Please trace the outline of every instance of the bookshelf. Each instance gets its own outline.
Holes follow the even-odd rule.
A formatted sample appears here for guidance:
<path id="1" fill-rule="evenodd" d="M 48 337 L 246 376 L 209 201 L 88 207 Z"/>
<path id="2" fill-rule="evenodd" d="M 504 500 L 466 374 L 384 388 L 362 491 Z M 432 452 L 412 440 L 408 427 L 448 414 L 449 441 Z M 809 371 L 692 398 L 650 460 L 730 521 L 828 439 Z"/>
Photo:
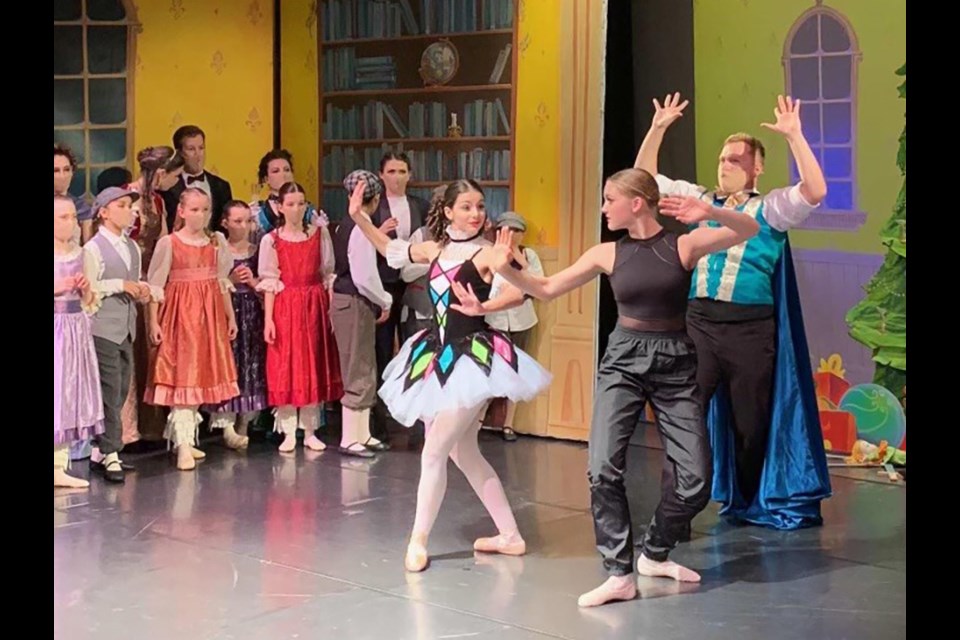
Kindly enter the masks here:
<path id="1" fill-rule="evenodd" d="M 318 49 L 321 53 L 318 73 L 321 132 L 319 144 L 320 204 L 334 222 L 346 216 L 347 195 L 341 185 L 343 177 L 352 170 L 363 168 L 378 173 L 380 156 L 387 151 L 404 151 L 410 156 L 413 176 L 407 192 L 428 199 L 433 188 L 459 178 L 474 178 L 484 188 L 488 210 L 493 217 L 512 207 L 515 169 L 515 126 L 517 59 L 517 0 L 322 0 L 319 4 Z M 455 74 L 446 84 L 427 86 L 420 75 L 421 56 L 428 45 L 447 39 L 458 52 L 459 64 Z M 463 133 L 459 138 L 447 135 L 453 113 Z"/>

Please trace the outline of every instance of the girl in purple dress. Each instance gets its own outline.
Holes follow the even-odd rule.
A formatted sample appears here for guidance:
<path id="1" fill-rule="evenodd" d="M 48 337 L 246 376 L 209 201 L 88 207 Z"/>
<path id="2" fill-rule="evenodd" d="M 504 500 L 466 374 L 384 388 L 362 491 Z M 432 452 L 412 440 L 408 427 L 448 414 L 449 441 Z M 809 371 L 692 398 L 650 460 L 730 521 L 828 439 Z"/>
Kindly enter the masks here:
<path id="1" fill-rule="evenodd" d="M 98 367 L 89 318 L 85 312 L 94 303 L 94 296 L 89 283 L 83 274 L 83 253 L 74 238 L 78 225 L 75 205 L 71 197 L 54 195 L 54 487 L 85 488 L 90 485 L 87 481 L 67 474 L 70 444 L 84 440 L 103 432 L 103 407 Z"/>
<path id="2" fill-rule="evenodd" d="M 262 300 L 255 290 L 258 281 L 257 272 L 258 257 L 257 246 L 249 242 L 253 225 L 251 209 L 247 204 L 235 199 L 226 204 L 222 213 L 221 226 L 225 232 L 234 261 L 234 267 L 230 274 L 230 279 L 235 289 L 231 295 L 238 329 L 238 334 L 232 345 L 237 372 L 240 395 L 218 406 L 208 406 L 203 408 L 211 413 L 211 429 L 223 429 L 224 444 L 229 448 L 238 450 L 248 447 L 247 426 L 258 412 L 266 408 L 265 344 L 263 339 L 264 315 Z"/>

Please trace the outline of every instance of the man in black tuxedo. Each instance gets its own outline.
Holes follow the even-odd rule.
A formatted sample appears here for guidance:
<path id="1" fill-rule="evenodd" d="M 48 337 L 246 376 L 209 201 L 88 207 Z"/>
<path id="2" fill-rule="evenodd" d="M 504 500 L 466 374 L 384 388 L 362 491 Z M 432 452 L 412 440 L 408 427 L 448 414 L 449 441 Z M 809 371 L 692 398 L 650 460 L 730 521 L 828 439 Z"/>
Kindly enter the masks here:
<path id="1" fill-rule="evenodd" d="M 407 194 L 407 186 L 411 178 L 411 167 L 409 159 L 405 153 L 388 152 L 380 160 L 380 178 L 384 185 L 384 193 L 373 220 L 376 225 L 384 229 L 389 237 L 409 240 L 412 233 L 425 224 L 429 210 L 429 203 L 424 199 Z M 399 328 L 405 287 L 399 271 L 388 266 L 384 257 L 377 253 L 379 275 L 385 290 L 393 296 L 393 306 L 387 321 L 377 326 L 376 343 L 376 352 L 378 380 L 382 379 L 383 372 L 395 353 L 394 346 Z M 386 410 L 379 399 L 371 430 L 372 435 L 383 443 L 387 443 L 389 435 L 386 426 Z M 391 220 L 389 227 L 382 226 Z M 384 450 L 390 445 L 383 444 Z"/>
<path id="2" fill-rule="evenodd" d="M 173 136 L 173 147 L 184 159 L 184 170 L 180 179 L 172 188 L 161 193 L 164 199 L 167 215 L 168 229 L 173 229 L 177 208 L 181 194 L 188 187 L 200 188 L 210 195 L 212 204 L 210 228 L 217 229 L 225 204 L 233 199 L 231 187 L 227 181 L 204 170 L 205 158 L 205 135 L 202 129 L 194 125 L 186 125 L 177 129 Z"/>

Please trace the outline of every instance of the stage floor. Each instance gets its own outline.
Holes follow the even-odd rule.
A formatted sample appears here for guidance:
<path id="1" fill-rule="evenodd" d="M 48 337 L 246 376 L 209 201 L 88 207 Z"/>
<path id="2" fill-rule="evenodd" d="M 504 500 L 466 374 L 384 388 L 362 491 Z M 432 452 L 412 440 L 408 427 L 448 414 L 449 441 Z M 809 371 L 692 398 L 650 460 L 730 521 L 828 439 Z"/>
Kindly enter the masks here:
<path id="1" fill-rule="evenodd" d="M 430 542 L 432 565 L 422 574 L 406 575 L 401 564 L 414 509 L 418 474 L 416 443 L 405 443 L 372 461 L 345 458 L 333 451 L 282 456 L 268 443 L 253 443 L 246 454 L 235 454 L 213 444 L 196 472 L 177 472 L 165 454 L 142 458 L 124 486 L 108 485 L 96 476 L 89 492 L 56 491 L 54 499 L 55 637 L 72 640 L 329 639 L 574 639 L 655 638 L 659 640 L 774 638 L 778 639 L 899 638 L 906 637 L 906 490 L 902 487 L 833 476 L 834 497 L 824 504 L 824 528 L 785 533 L 750 527 L 735 528 L 719 520 L 715 504 L 696 518 L 692 543 L 680 545 L 672 557 L 703 573 L 702 585 L 681 587 L 667 580 L 639 578 L 639 599 L 590 610 L 577 609 L 577 596 L 605 579 L 594 547 L 584 445 L 528 438 L 510 444 L 484 432 L 481 447 L 503 479 L 529 550 L 523 558 L 474 555 L 473 539 L 496 531 L 460 472 L 451 465 L 447 495 Z M 660 450 L 634 446 L 629 453 L 629 489 L 635 532 L 642 532 L 659 494 Z M 86 461 L 74 464 L 86 476 Z"/>

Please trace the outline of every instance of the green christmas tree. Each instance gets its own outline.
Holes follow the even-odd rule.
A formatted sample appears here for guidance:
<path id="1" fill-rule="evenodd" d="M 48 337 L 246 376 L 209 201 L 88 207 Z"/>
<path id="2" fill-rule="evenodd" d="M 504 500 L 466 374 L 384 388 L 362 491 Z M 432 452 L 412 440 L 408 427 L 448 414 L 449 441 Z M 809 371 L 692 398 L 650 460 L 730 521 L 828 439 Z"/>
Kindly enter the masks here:
<path id="1" fill-rule="evenodd" d="M 846 319 L 852 337 L 871 349 L 876 366 L 874 382 L 887 388 L 902 401 L 905 395 L 906 377 L 906 184 L 904 179 L 892 216 L 881 231 L 882 242 L 888 249 L 883 265 L 865 288 L 867 296 L 847 314 Z M 899 140 L 897 163 L 905 179 L 906 145 L 906 128 L 905 124 Z M 906 99 L 905 65 L 895 73 L 905 79 L 899 87 L 900 98 Z"/>

